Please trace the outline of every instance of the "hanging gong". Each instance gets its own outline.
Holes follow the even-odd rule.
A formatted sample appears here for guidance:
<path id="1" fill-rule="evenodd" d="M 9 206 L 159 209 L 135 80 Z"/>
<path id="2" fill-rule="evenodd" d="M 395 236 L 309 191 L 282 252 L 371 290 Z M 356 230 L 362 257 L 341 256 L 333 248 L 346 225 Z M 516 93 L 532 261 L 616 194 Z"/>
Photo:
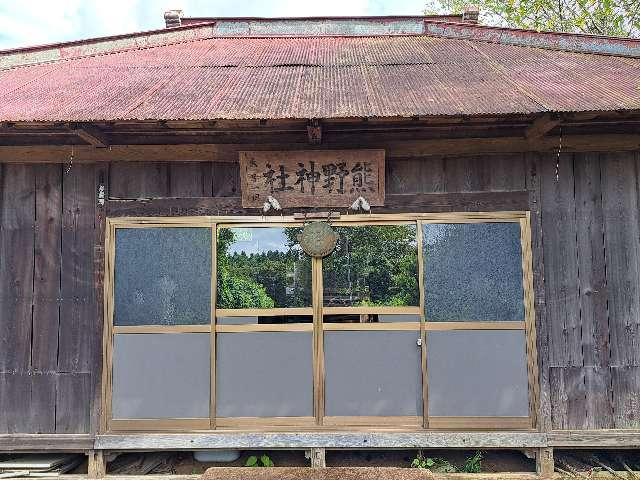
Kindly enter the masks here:
<path id="1" fill-rule="evenodd" d="M 327 222 L 314 222 L 306 225 L 301 233 L 297 237 L 304 252 L 313 257 L 324 257 L 330 254 L 334 249 L 337 242 L 338 236 Z"/>

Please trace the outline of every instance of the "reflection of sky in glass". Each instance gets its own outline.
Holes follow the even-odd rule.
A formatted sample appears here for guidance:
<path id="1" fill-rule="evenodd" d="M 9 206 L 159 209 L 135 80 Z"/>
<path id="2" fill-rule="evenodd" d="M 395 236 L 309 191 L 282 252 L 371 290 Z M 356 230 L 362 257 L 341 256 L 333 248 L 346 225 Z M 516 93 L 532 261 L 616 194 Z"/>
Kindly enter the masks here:
<path id="1" fill-rule="evenodd" d="M 288 240 L 285 234 L 285 228 L 270 227 L 268 228 L 233 228 L 229 229 L 234 233 L 235 242 L 229 247 L 229 254 L 240 253 L 244 252 L 248 255 L 270 251 L 288 252 L 287 242 Z"/>

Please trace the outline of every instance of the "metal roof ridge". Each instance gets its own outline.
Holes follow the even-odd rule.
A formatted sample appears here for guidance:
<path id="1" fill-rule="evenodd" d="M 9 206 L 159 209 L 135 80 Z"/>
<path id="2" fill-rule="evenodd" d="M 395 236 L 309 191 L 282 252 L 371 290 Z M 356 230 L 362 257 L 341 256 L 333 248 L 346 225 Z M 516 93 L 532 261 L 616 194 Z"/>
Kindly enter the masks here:
<path id="1" fill-rule="evenodd" d="M 189 25 L 123 34 L 33 46 L 4 50 L 0 50 L 0 70 L 5 70 L 10 68 L 68 60 L 139 49 L 163 46 L 180 43 L 208 39 L 214 36 L 215 22 L 204 22 Z"/>
<path id="2" fill-rule="evenodd" d="M 478 41 L 501 44 L 581 53 L 627 57 L 640 58 L 640 38 L 606 36 L 571 32 L 537 31 L 536 30 L 443 21 L 424 19 L 424 35 L 443 38 Z"/>
<path id="3" fill-rule="evenodd" d="M 303 16 L 297 17 L 293 16 L 273 17 L 262 17 L 258 16 L 236 17 L 234 16 L 224 17 L 193 16 L 195 17 L 185 16 L 181 19 L 190 21 L 199 20 L 210 22 L 215 21 L 305 21 L 334 20 L 392 20 L 397 19 L 434 20 L 440 17 L 462 17 L 462 13 L 459 14 L 427 15 L 387 15 L 373 16 L 369 15 L 355 16 Z"/>
<path id="4" fill-rule="evenodd" d="M 175 27 L 42 45 L 0 51 L 0 70 L 21 66 L 25 66 L 154 47 L 207 39 L 224 38 L 250 39 L 265 38 L 371 38 L 427 36 L 463 40 L 479 41 L 502 44 L 592 54 L 610 55 L 625 57 L 640 58 L 640 39 L 591 35 L 574 33 L 550 32 L 481 25 L 465 22 L 452 22 L 422 16 L 372 17 L 301 17 L 297 20 L 331 18 L 346 20 L 353 19 L 375 19 L 407 18 L 421 20 L 423 27 L 422 32 L 410 33 L 377 33 L 349 35 L 332 33 L 326 34 L 262 34 L 256 35 L 231 32 L 219 32 L 216 27 L 220 20 L 196 23 Z M 239 18 L 231 17 L 236 20 L 243 21 Z"/>

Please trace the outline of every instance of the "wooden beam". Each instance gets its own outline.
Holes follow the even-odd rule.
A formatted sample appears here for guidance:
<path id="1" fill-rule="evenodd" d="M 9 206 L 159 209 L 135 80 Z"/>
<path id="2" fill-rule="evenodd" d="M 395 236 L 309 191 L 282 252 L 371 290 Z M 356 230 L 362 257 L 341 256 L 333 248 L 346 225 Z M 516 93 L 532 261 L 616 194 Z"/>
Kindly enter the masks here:
<path id="1" fill-rule="evenodd" d="M 326 468 L 326 450 L 323 448 L 311 448 L 309 452 L 310 462 L 312 468 Z"/>
<path id="2" fill-rule="evenodd" d="M 106 460 L 103 451 L 97 451 L 93 450 L 88 453 L 88 479 L 103 479 L 106 475 Z"/>
<path id="3" fill-rule="evenodd" d="M 626 448 L 640 448 L 640 430 L 612 430 L 578 430 L 556 431 L 548 433 L 549 445 L 556 448 Z"/>
<path id="4" fill-rule="evenodd" d="M 405 448 L 466 448 L 470 449 L 491 448 L 539 448 L 546 445 L 546 434 L 535 432 L 479 432 L 475 433 L 459 432 L 308 432 L 293 433 L 227 432 L 221 431 L 212 433 L 164 434 L 117 434 L 97 435 L 95 448 L 101 450 L 190 450 L 223 448 L 228 449 L 300 449 L 323 448 L 339 449 L 344 448 L 386 448 L 390 449 Z"/>
<path id="5" fill-rule="evenodd" d="M 106 137 L 102 131 L 95 127 L 89 126 L 81 126 L 83 127 L 72 126 L 71 131 L 83 140 L 95 147 L 105 148 L 109 146 L 109 143 Z"/>
<path id="6" fill-rule="evenodd" d="M 561 123 L 561 119 L 558 117 L 554 117 L 549 114 L 544 114 L 536 119 L 525 131 L 525 138 L 529 139 L 529 140 L 541 138 L 554 128 Z"/>
<path id="7" fill-rule="evenodd" d="M 426 212 L 455 212 L 520 211 L 527 210 L 529 206 L 529 193 L 525 191 L 515 191 L 511 192 L 463 192 L 435 194 L 387 194 L 384 207 L 373 207 L 373 213 Z M 108 200 L 107 205 L 107 217 L 136 216 L 186 216 L 242 215 L 252 211 L 259 215 L 260 209 L 243 209 L 240 197 L 201 197 L 199 198 L 166 198 L 135 200 Z M 288 209 L 285 204 L 283 214 L 291 210 L 300 213 L 311 209 L 292 208 Z"/>
<path id="8" fill-rule="evenodd" d="M 316 145 L 321 144 L 322 140 L 322 125 L 316 120 L 312 120 L 307 126 L 307 131 L 309 144 Z"/>
<path id="9" fill-rule="evenodd" d="M 305 143 L 269 144 L 190 144 L 168 145 L 113 145 L 108 148 L 96 148 L 92 146 L 73 146 L 74 162 L 131 161 L 154 161 L 158 162 L 197 161 L 207 161 L 234 162 L 238 161 L 238 152 L 242 150 L 298 150 L 313 149 Z M 477 155 L 482 154 L 528 152 L 533 151 L 544 152 L 555 151 L 559 144 L 559 138 L 555 136 L 531 140 L 521 137 L 475 138 L 417 140 L 360 143 L 356 135 L 352 143 L 339 143 L 324 142 L 322 149 L 378 148 L 385 149 L 388 157 L 420 157 L 450 155 Z M 640 150 L 640 134 L 603 134 L 601 135 L 567 135 L 562 138 L 563 152 L 598 152 Z M 0 163 L 68 163 L 72 151 L 72 146 L 0 146 Z"/>
<path id="10" fill-rule="evenodd" d="M 553 476 L 555 468 L 554 465 L 554 457 L 553 448 L 541 448 L 537 449 L 536 456 L 536 471 L 540 477 L 545 478 L 549 478 Z"/>
<path id="11" fill-rule="evenodd" d="M 30 451 L 34 452 L 43 451 L 85 451 L 93 448 L 93 436 L 86 434 L 2 434 L 0 437 L 0 451 L 6 452 L 21 451 Z"/>

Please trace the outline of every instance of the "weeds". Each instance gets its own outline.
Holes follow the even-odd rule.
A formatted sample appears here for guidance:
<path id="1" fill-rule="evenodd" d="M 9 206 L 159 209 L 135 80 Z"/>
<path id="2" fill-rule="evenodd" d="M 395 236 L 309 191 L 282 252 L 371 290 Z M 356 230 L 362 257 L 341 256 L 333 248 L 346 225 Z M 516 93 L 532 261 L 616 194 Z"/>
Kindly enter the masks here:
<path id="1" fill-rule="evenodd" d="M 464 464 L 460 469 L 445 459 L 439 458 L 425 457 L 421 450 L 419 451 L 416 457 L 411 464 L 412 468 L 426 469 L 434 473 L 454 473 L 458 472 L 469 473 L 477 473 L 481 472 L 483 455 L 481 451 L 477 451 L 474 455 L 466 459 Z"/>
<path id="2" fill-rule="evenodd" d="M 267 454 L 264 454 L 259 457 L 253 456 L 248 457 L 245 463 L 245 467 L 272 467 L 275 465 L 271 459 Z"/>
<path id="3" fill-rule="evenodd" d="M 467 458 L 464 465 L 461 470 L 465 473 L 480 473 L 482 469 L 482 463 L 483 455 L 481 451 L 477 451 L 474 455 L 468 458 Z"/>
<path id="4" fill-rule="evenodd" d="M 456 467 L 446 460 L 441 458 L 437 458 L 425 457 L 420 451 L 416 458 L 412 462 L 411 466 L 415 468 L 426 469 L 432 472 L 437 473 L 453 473 L 457 471 Z"/>

